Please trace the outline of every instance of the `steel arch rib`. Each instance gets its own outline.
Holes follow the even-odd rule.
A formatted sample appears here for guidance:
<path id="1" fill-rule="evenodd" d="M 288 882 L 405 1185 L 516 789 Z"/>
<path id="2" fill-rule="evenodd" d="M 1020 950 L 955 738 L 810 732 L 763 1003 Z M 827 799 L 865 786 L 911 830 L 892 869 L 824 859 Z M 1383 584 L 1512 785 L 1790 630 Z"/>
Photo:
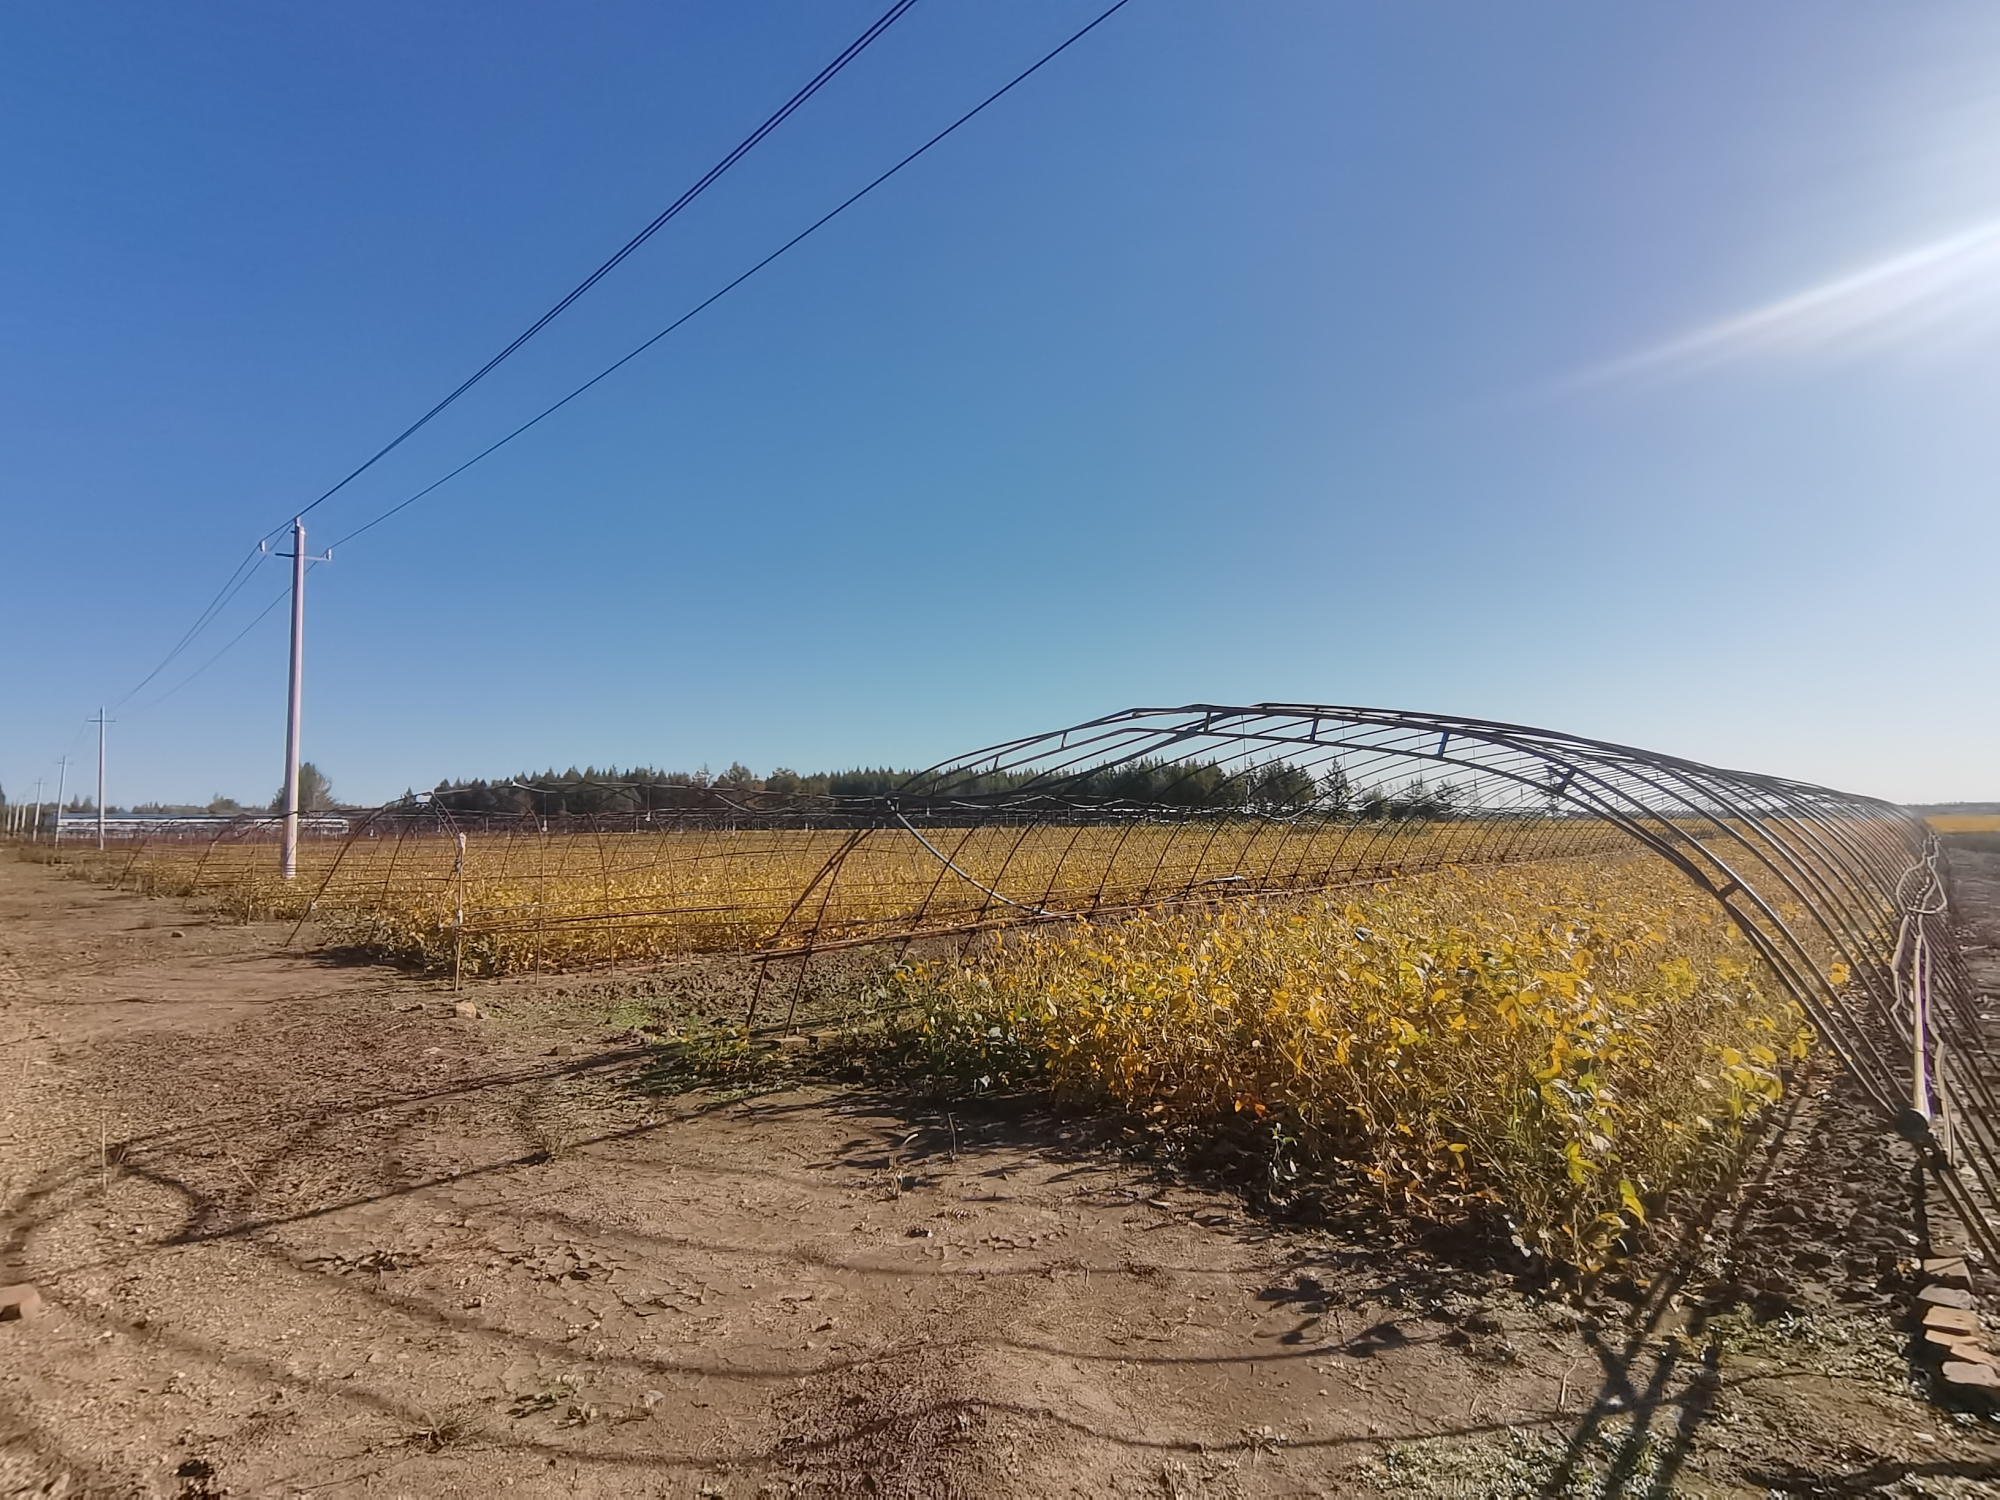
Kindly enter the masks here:
<path id="1" fill-rule="evenodd" d="M 973 798 L 987 808 L 1015 804 L 1027 793 L 1055 797 L 1083 775 L 1148 760 L 1171 765 L 1199 754 L 1241 754 L 1253 746 L 1323 757 L 1349 751 L 1400 764 L 1426 764 L 1470 774 L 1603 820 L 1678 869 L 1716 902 L 1763 956 L 1880 1109 L 1893 1116 L 1913 1044 L 1896 1028 L 1896 986 L 1882 942 L 1896 931 L 1906 876 L 1935 858 L 1935 840 L 1921 820 L 1893 803 L 1776 776 L 1713 767 L 1687 758 L 1558 731 L 1458 715 L 1296 702 L 1131 708 L 1046 734 L 1009 740 L 932 768 L 911 781 L 910 788 L 942 792 L 1000 772 L 1031 772 L 1016 791 Z M 1849 970 L 1848 987 L 1866 1003 L 1860 1015 L 1812 959 L 1811 946 L 1794 924 L 1805 924 Z M 1963 965 L 1948 947 L 1942 974 L 1947 1011 L 1969 1020 Z M 1966 1034 L 1958 1044 L 1984 1050 L 1984 1037 Z"/>

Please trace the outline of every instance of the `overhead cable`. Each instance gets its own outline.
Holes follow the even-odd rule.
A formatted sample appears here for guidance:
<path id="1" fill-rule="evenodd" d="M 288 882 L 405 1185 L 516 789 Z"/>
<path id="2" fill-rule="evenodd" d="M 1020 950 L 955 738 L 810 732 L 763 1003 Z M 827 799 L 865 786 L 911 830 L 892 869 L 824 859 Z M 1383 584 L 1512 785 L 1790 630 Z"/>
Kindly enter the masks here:
<path id="1" fill-rule="evenodd" d="M 891 7 L 763 122 L 613 254 L 513 340 L 420 417 L 319 496 L 293 514 L 302 515 L 316 508 L 388 455 L 486 377 L 682 211 L 831 80 L 915 4 L 917 0 L 897 0 Z M 241 588 L 245 572 L 260 560 L 262 550 L 253 548 L 168 654 L 113 706 L 126 702 L 150 683 L 200 635 Z M 290 517 L 260 538 L 260 544 L 278 536 L 290 522 Z"/>
<path id="2" fill-rule="evenodd" d="M 892 7 L 777 110 L 626 243 L 491 359 L 382 448 L 303 508 L 298 514 L 312 511 L 408 439 L 478 383 L 667 224 L 833 78 L 915 4 L 917 0 L 896 0 Z"/>
<path id="3" fill-rule="evenodd" d="M 757 274 L 932 149 L 1129 4 L 1130 0 L 1119 0 L 998 89 L 797 234 L 604 369 L 446 474 L 332 543 L 336 549 L 386 521 L 499 450 L 569 404 Z"/>
<path id="4" fill-rule="evenodd" d="M 114 709 L 122 706 L 160 675 L 220 613 L 249 580 L 259 562 L 267 555 L 261 545 L 251 549 L 189 628 L 161 660 L 142 678 L 110 706 Z"/>
<path id="5" fill-rule="evenodd" d="M 128 718 L 147 712 L 162 702 L 172 697 L 204 674 L 237 645 L 266 617 L 289 597 L 291 589 L 289 582 L 227 642 L 198 667 L 170 687 L 128 711 Z M 309 561 L 309 568 L 316 565 Z"/>
<path id="6" fill-rule="evenodd" d="M 425 487 L 335 541 L 336 549 L 393 517 L 559 411 L 760 272 L 934 148 L 1123 9 L 1131 0 L 1116 1 L 989 95 L 787 241 L 587 381 Z M 915 0 L 901 0 L 846 51 L 652 223 L 498 355 L 416 423 L 304 509 L 315 508 L 395 448 L 504 360 L 656 231 L 906 11 Z M 118 702 L 125 703 L 162 672 L 249 582 L 249 572 L 264 554 L 260 548 L 248 556 L 169 654 Z M 143 711 L 176 694 L 237 645 L 280 601 L 279 595 L 198 669 L 135 711 Z"/>

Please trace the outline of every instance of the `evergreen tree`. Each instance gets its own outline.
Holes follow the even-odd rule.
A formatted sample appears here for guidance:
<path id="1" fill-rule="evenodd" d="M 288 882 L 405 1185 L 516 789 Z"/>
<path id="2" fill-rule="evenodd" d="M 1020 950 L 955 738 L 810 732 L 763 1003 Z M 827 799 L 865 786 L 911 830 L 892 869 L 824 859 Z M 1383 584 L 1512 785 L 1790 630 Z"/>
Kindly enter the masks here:
<path id="1" fill-rule="evenodd" d="M 331 781 L 311 762 L 301 762 L 298 774 L 299 809 L 302 813 L 326 811 L 334 806 L 333 790 Z M 270 805 L 273 812 L 285 812 L 285 791 L 282 785 L 274 795 Z"/>

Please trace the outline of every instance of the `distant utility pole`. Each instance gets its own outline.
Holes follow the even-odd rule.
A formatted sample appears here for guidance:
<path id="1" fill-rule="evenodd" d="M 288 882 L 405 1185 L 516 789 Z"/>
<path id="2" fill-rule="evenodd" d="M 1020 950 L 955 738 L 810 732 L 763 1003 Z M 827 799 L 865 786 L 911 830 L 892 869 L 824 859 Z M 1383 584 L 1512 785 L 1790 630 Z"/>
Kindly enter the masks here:
<path id="1" fill-rule="evenodd" d="M 301 518 L 295 518 L 293 529 L 293 550 L 288 555 L 293 561 L 292 607 L 285 780 L 284 785 L 285 817 L 281 849 L 281 875 L 285 880 L 295 879 L 299 824 L 299 778 L 302 708 L 304 584 L 308 561 L 332 561 L 331 550 L 319 557 L 308 558 L 305 548 L 305 529 Z"/>
<path id="2" fill-rule="evenodd" d="M 94 720 L 98 727 L 97 783 L 96 802 L 97 847 L 101 852 L 105 847 L 105 729 L 108 722 L 102 707 Z"/>
<path id="3" fill-rule="evenodd" d="M 62 828 L 62 816 L 66 784 L 67 756 L 59 758 L 59 784 L 56 802 L 52 846 L 59 847 Z"/>
<path id="4" fill-rule="evenodd" d="M 37 778 L 33 818 L 30 830 L 30 842 L 38 842 L 39 823 L 42 800 L 43 778 Z"/>

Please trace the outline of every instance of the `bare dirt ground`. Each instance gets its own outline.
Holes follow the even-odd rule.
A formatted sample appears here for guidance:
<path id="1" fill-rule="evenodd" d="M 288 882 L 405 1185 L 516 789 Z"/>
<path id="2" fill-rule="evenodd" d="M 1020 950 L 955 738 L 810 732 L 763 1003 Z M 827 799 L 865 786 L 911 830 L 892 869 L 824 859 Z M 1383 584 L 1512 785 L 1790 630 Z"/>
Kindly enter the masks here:
<path id="1" fill-rule="evenodd" d="M 594 991 L 516 984 L 467 988 L 486 1015 L 462 1018 L 438 985 L 283 948 L 283 929 L 229 925 L 0 856 L 0 1282 L 33 1282 L 45 1308 L 0 1325 L 0 1495 L 1561 1495 L 1977 1495 L 2000 1486 L 2000 1427 L 1927 1404 L 1900 1331 L 1914 1255 L 1907 1160 L 1830 1078 L 1799 1090 L 1778 1147 L 1752 1158 L 1745 1189 L 1626 1296 L 1576 1308 L 1457 1253 L 1439 1258 L 1387 1220 L 1285 1226 L 1132 1151 L 1127 1132 L 1017 1106 L 940 1115 L 917 1103 L 830 1082 L 747 1098 L 662 1091 L 627 1004 Z"/>

